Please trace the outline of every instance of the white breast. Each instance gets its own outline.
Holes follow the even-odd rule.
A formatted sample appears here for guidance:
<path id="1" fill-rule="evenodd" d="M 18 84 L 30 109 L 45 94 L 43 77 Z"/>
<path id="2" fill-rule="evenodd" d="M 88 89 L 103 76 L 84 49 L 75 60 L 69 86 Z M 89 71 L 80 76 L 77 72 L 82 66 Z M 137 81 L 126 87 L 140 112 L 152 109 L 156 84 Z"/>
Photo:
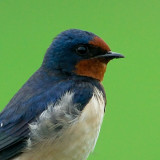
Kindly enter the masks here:
<path id="1" fill-rule="evenodd" d="M 86 160 L 88 156 L 93 150 L 95 146 L 100 130 L 104 114 L 104 110 L 105 104 L 102 93 L 97 89 L 95 89 L 94 94 L 90 101 L 84 109 L 80 116 L 79 116 L 77 120 L 72 123 L 69 128 L 67 128 L 63 134 L 55 140 L 49 139 L 43 142 L 42 144 L 38 145 L 30 151 L 25 153 L 20 157 L 14 160 Z"/>

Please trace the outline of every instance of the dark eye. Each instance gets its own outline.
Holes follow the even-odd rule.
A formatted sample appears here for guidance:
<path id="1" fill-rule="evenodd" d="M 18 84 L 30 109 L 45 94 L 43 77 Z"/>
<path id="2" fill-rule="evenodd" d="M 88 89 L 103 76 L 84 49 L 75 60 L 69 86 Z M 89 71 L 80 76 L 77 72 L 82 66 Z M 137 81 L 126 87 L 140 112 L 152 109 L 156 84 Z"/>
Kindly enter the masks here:
<path id="1" fill-rule="evenodd" d="M 86 46 L 80 46 L 76 48 L 76 52 L 80 55 L 86 55 L 84 54 L 88 53 L 88 47 Z"/>

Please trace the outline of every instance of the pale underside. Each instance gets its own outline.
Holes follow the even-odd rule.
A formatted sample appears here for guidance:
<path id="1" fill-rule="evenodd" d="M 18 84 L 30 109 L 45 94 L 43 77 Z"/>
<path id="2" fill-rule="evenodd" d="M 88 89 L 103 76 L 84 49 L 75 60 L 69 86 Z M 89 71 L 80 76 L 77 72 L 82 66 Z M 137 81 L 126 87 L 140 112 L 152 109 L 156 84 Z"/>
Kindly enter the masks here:
<path id="1" fill-rule="evenodd" d="M 66 93 L 62 98 L 58 105 L 53 108 L 55 109 L 51 111 L 50 106 L 48 107 L 49 113 L 47 110 L 42 113 L 40 117 L 38 122 L 31 124 L 31 130 L 34 141 L 33 145 L 32 139 L 28 140 L 28 148 L 21 156 L 14 159 L 15 160 L 86 160 L 89 155 L 94 149 L 100 130 L 104 114 L 104 110 L 105 104 L 102 93 L 95 88 L 94 94 L 90 101 L 87 105 L 82 112 L 74 112 L 78 115 L 71 116 L 67 113 L 65 114 L 66 118 L 64 122 L 62 120 L 61 124 L 65 125 L 64 129 L 63 129 L 55 136 L 51 136 L 51 134 L 47 137 L 48 136 L 43 134 L 38 136 L 37 130 L 41 127 L 45 127 L 43 125 L 49 122 L 50 123 L 50 119 L 51 115 L 47 115 L 53 112 L 62 112 L 63 108 L 63 101 L 65 104 L 72 105 L 72 108 L 75 107 L 72 102 L 73 93 Z M 54 130 L 54 135 L 57 133 Z M 47 130 L 47 126 L 46 128 L 41 128 Z M 44 118 L 49 117 L 47 120 Z M 53 132 L 53 127 L 52 130 Z"/>

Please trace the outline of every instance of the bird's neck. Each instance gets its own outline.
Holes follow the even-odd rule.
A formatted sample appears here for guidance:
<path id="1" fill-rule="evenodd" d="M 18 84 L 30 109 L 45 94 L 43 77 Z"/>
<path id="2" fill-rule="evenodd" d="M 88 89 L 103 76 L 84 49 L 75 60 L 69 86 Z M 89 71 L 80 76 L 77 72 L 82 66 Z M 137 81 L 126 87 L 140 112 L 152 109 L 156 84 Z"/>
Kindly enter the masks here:
<path id="1" fill-rule="evenodd" d="M 103 80 L 105 72 L 107 67 L 107 62 L 108 64 L 109 60 L 107 61 L 103 59 L 86 59 L 88 60 L 83 60 L 79 62 L 76 66 L 75 74 L 76 73 L 78 75 L 90 77 L 98 80 L 101 81 Z"/>

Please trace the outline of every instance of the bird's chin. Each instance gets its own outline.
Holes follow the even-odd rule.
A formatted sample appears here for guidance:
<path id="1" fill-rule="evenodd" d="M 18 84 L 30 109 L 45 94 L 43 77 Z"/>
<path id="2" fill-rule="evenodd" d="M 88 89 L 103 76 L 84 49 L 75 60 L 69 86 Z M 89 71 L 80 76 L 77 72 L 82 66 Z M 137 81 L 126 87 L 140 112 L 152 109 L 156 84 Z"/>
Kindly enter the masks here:
<path id="1" fill-rule="evenodd" d="M 76 74 L 78 75 L 90 77 L 98 80 L 101 81 L 103 80 L 104 74 L 106 70 L 107 64 L 109 61 L 105 59 L 107 58 L 102 57 L 98 57 L 100 58 L 94 58 L 90 59 L 82 60 L 78 63 L 77 63 L 75 71 Z"/>
<path id="2" fill-rule="evenodd" d="M 100 62 L 106 65 L 107 65 L 110 60 L 113 60 L 110 58 L 99 57 L 101 58 L 97 58 Z"/>

